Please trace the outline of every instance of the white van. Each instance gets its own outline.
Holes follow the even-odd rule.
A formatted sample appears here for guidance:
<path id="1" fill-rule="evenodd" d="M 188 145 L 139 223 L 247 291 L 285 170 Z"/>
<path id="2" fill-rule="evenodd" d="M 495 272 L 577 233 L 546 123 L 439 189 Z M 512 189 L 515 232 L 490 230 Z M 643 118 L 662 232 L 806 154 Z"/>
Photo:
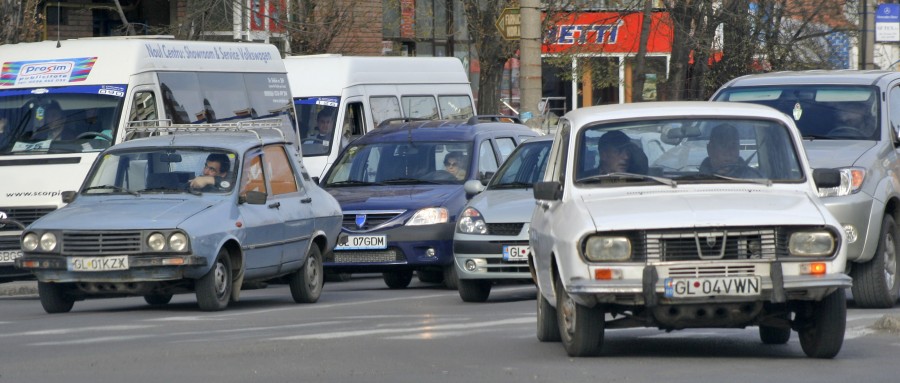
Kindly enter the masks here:
<path id="1" fill-rule="evenodd" d="M 326 54 L 286 57 L 285 61 L 303 144 L 302 148 L 304 163 L 312 176 L 322 176 L 336 159 L 341 149 L 351 140 L 375 128 L 382 121 L 393 118 L 468 119 L 476 114 L 470 83 L 461 61 L 451 57 L 357 57 Z"/>
<path id="2" fill-rule="evenodd" d="M 185 41 L 163 36 L 144 38 L 93 38 L 0 45 L 0 181 L 0 282 L 21 277 L 23 273 L 13 268 L 14 259 L 20 257 L 19 236 L 23 227 L 61 206 L 60 191 L 78 189 L 96 156 L 107 147 L 128 139 L 123 128 L 131 121 L 154 120 L 170 120 L 174 123 L 207 123 L 258 118 L 283 118 L 286 124 L 286 137 L 296 137 L 289 87 L 283 62 L 276 47 L 268 44 Z"/>

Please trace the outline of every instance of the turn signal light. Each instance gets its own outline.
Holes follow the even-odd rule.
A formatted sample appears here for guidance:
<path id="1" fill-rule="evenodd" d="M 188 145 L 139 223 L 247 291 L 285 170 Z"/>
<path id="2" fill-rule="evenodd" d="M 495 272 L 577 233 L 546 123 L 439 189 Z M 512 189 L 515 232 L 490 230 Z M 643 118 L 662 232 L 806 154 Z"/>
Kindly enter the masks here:
<path id="1" fill-rule="evenodd" d="M 24 260 L 26 261 L 21 261 L 21 267 L 26 268 L 38 268 L 40 265 L 39 261 L 31 260 Z"/>
<path id="2" fill-rule="evenodd" d="M 801 264 L 800 269 L 801 274 L 814 275 L 825 275 L 827 271 L 827 263 L 811 263 L 807 264 Z"/>
<path id="3" fill-rule="evenodd" d="M 594 276 L 595 280 L 609 280 L 620 279 L 622 278 L 622 274 L 621 270 L 612 268 L 598 268 L 594 270 Z"/>
<path id="4" fill-rule="evenodd" d="M 185 262 L 183 258 L 170 258 L 168 259 L 163 259 L 162 262 L 163 265 L 183 265 Z"/>

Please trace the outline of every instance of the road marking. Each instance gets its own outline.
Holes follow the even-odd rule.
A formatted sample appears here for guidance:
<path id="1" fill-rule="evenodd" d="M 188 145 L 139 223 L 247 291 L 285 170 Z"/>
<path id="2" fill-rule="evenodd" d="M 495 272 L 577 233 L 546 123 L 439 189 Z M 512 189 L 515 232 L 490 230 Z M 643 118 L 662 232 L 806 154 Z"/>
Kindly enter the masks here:
<path id="1" fill-rule="evenodd" d="M 126 331 L 136 330 L 157 327 L 150 325 L 113 325 L 109 326 L 99 326 L 91 327 L 71 328 L 44 330 L 29 331 L 16 333 L 0 333 L 0 337 L 29 336 L 59 335 L 63 335 L 75 333 L 94 332 Z"/>
<path id="2" fill-rule="evenodd" d="M 526 318 L 507 319 L 494 321 L 483 322 L 422 326 L 413 328 L 379 329 L 369 330 L 345 331 L 325 333 L 270 338 L 267 340 L 323 340 L 386 334 L 413 333 L 430 333 L 444 331 L 469 330 L 467 329 L 534 323 L 537 318 L 530 317 Z"/>

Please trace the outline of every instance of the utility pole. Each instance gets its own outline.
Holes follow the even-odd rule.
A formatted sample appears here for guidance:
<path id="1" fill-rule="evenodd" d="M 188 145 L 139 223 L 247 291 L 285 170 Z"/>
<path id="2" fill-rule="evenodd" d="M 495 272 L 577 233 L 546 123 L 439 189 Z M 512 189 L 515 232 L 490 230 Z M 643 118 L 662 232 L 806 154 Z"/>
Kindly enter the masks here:
<path id="1" fill-rule="evenodd" d="M 542 81 L 541 46 L 542 38 L 540 0 L 520 0 L 521 15 L 520 66 L 520 79 L 519 83 L 520 93 L 520 116 L 524 113 L 530 113 L 533 117 L 525 123 L 532 129 L 542 131 L 543 118 L 538 108 L 542 95 Z"/>

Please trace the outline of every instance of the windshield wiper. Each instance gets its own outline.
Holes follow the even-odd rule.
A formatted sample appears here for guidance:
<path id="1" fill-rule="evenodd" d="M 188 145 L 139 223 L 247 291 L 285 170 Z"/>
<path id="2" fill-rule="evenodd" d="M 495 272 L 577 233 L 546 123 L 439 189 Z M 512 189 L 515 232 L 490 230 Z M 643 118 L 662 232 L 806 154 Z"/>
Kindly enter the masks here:
<path id="1" fill-rule="evenodd" d="M 747 182 L 754 183 L 767 186 L 771 186 L 773 182 L 769 179 L 755 178 L 744 178 L 734 177 L 718 174 L 697 173 L 699 174 L 696 174 L 681 176 L 676 179 L 681 180 L 700 180 L 714 178 L 718 179 L 745 183 Z"/>
<path id="2" fill-rule="evenodd" d="M 141 195 L 137 192 L 117 186 L 113 185 L 102 185 L 98 186 L 93 186 L 85 188 L 83 192 L 100 189 L 112 189 L 117 192 L 127 193 L 135 196 L 139 196 Z"/>
<path id="3" fill-rule="evenodd" d="M 583 183 L 603 182 L 610 180 L 620 181 L 621 180 L 651 180 L 674 188 L 677 187 L 677 182 L 668 178 L 624 172 L 615 172 L 612 173 L 590 176 L 576 180 L 576 182 Z"/>
<path id="4" fill-rule="evenodd" d="M 525 188 L 529 188 L 533 187 L 533 183 L 517 182 L 510 182 L 506 183 L 501 183 L 490 185 L 489 189 L 508 189 Z"/>
<path id="5" fill-rule="evenodd" d="M 805 140 L 826 139 L 833 139 L 832 137 L 827 135 L 811 134 L 803 134 L 801 138 Z"/>
<path id="6" fill-rule="evenodd" d="M 393 179 L 387 180 L 382 181 L 382 184 L 424 184 L 422 183 L 429 184 L 441 184 L 443 183 L 431 180 L 426 180 L 414 178 L 397 178 Z"/>
<path id="7" fill-rule="evenodd" d="M 380 183 L 376 183 L 364 181 L 352 180 L 348 180 L 344 181 L 340 181 L 329 183 L 324 185 L 325 187 L 338 186 L 362 186 L 381 185 Z"/>

